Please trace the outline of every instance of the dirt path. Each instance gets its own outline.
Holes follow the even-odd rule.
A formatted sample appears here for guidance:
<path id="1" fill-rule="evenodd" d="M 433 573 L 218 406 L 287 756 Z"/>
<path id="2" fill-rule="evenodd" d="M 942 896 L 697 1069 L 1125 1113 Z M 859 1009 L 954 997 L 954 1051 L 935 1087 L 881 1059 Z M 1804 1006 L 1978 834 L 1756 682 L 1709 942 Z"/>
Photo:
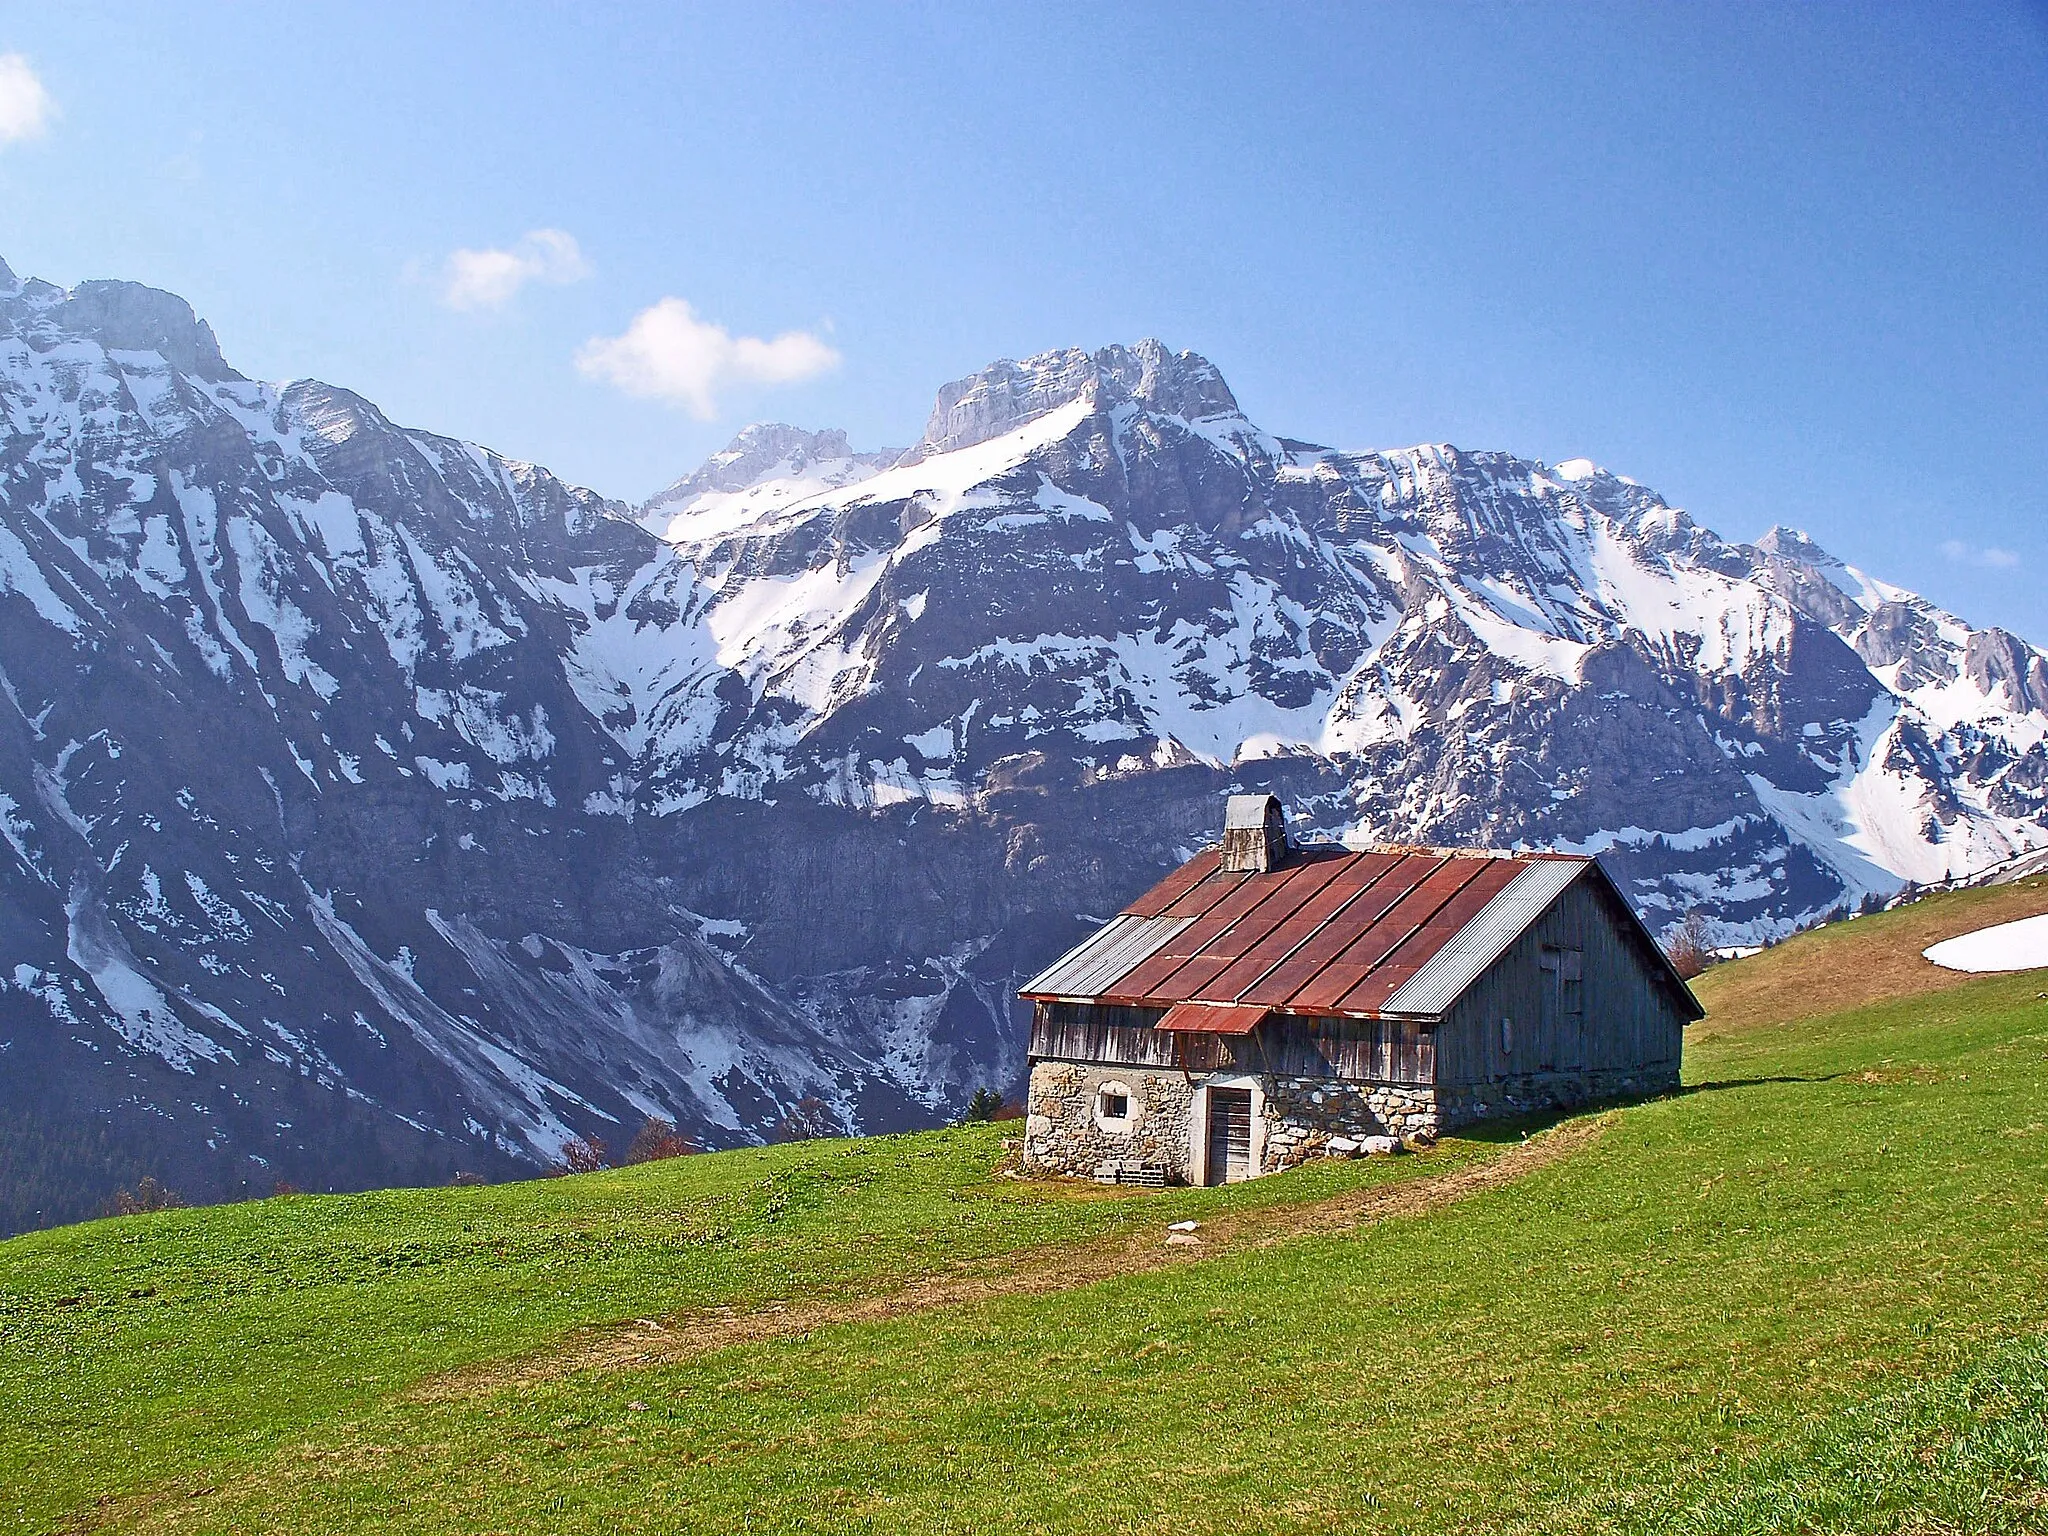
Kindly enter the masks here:
<path id="1" fill-rule="evenodd" d="M 1268 1246 L 1300 1237 L 1339 1233 L 1391 1218 L 1425 1214 L 1472 1195 L 1502 1187 L 1595 1141 L 1616 1118 L 1610 1112 L 1558 1125 L 1486 1161 L 1310 1203 L 1247 1209 L 1203 1221 L 1193 1243 L 1169 1243 L 1163 1225 L 1073 1244 L 1044 1247 L 961 1264 L 875 1295 L 816 1302 L 774 1303 L 750 1311 L 718 1306 L 610 1328 L 581 1330 L 543 1352 L 467 1368 L 422 1382 L 405 1394 L 408 1400 L 430 1402 L 473 1397 L 586 1371 L 638 1369 L 678 1361 L 737 1345 L 795 1337 L 831 1324 L 890 1320 L 986 1299 L 1050 1294 L 1250 1247 Z"/>
<path id="2" fill-rule="evenodd" d="M 1427 1214 L 1465 1198 L 1510 1184 L 1591 1144 L 1617 1120 L 1610 1112 L 1561 1124 L 1486 1160 L 1309 1203 L 1244 1209 L 1201 1222 L 1198 1243 L 1168 1244 L 1163 1224 L 1074 1244 L 1049 1246 L 956 1265 L 942 1273 L 914 1279 L 893 1291 L 829 1302 L 695 1310 L 610 1328 L 581 1330 L 540 1353 L 459 1370 L 418 1383 L 401 1397 L 416 1402 L 459 1401 L 583 1372 L 636 1370 L 687 1359 L 736 1345 L 796 1337 L 831 1324 L 901 1318 L 987 1299 L 1053 1294 L 1109 1279 L 1306 1237 L 1341 1233 L 1392 1218 Z M 343 1458 L 373 1461 L 398 1453 L 395 1447 L 365 1444 L 348 1435 L 323 1439 L 316 1437 L 226 1482 L 179 1479 L 126 1495 L 109 1495 L 56 1527 L 71 1536 L 105 1530 L 180 1529 L 190 1514 L 229 1505 L 305 1463 L 326 1467 Z"/>

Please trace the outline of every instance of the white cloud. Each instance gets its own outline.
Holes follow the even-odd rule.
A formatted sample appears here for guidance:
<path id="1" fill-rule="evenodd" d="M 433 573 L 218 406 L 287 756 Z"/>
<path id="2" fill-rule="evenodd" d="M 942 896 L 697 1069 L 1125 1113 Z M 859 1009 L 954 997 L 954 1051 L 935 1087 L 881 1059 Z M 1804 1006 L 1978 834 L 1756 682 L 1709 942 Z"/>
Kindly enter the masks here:
<path id="1" fill-rule="evenodd" d="M 528 282 L 571 283 L 588 276 L 591 270 L 575 239 L 563 230 L 544 228 L 530 231 L 509 249 L 457 250 L 446 259 L 442 299 L 451 307 L 462 310 L 503 308 Z"/>
<path id="2" fill-rule="evenodd" d="M 2019 556 L 2013 552 L 1993 546 L 1976 547 L 1959 540 L 1951 539 L 1941 544 L 1942 554 L 1951 561 L 1983 568 L 2004 570 L 2017 568 L 2021 563 Z"/>
<path id="3" fill-rule="evenodd" d="M 55 114 L 55 104 L 24 55 L 17 53 L 0 54 L 0 144 L 40 137 Z"/>
<path id="4" fill-rule="evenodd" d="M 698 418 L 709 420 L 717 414 L 717 397 L 732 386 L 790 384 L 811 378 L 837 367 L 841 354 L 810 332 L 789 331 L 770 339 L 731 335 L 723 326 L 697 318 L 689 302 L 668 296 L 637 315 L 621 336 L 592 338 L 577 352 L 577 366 L 588 377 L 608 381 L 629 395 L 681 405 Z"/>

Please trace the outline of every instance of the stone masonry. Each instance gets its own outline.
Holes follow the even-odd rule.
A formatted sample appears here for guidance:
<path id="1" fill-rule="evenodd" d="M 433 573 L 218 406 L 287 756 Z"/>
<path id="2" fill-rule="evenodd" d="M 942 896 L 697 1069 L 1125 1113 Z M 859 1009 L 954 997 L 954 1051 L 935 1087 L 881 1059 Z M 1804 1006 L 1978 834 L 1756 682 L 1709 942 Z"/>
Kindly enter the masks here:
<path id="1" fill-rule="evenodd" d="M 1392 1137 L 1402 1141 L 1434 1137 L 1440 1129 L 1436 1089 L 1428 1085 L 1402 1085 L 1313 1078 L 1272 1077 L 1263 1079 L 1267 1131 L 1261 1173 L 1277 1171 L 1319 1155 L 1354 1155 L 1366 1137 Z"/>
<path id="2" fill-rule="evenodd" d="M 1679 1067 L 1674 1063 L 1617 1070 L 1530 1074 L 1444 1092 L 1441 1107 L 1443 1130 L 1481 1121 L 1569 1108 L 1610 1099 L 1636 1099 L 1673 1090 L 1679 1086 Z"/>
<path id="3" fill-rule="evenodd" d="M 1113 1181 L 1122 1167 L 1161 1167 L 1173 1183 L 1188 1179 L 1196 1092 L 1208 1076 L 1133 1067 L 1042 1061 L 1035 1066 L 1030 1079 L 1023 1161 L 1027 1170 Z M 1434 1136 L 1440 1127 L 1435 1091 L 1428 1086 L 1349 1082 L 1325 1078 L 1259 1077 L 1260 1110 L 1265 1132 L 1259 1173 L 1274 1172 L 1320 1155 L 1355 1155 L 1368 1138 L 1388 1137 L 1403 1141 Z M 1128 1095 L 1131 1112 L 1125 1121 L 1108 1120 L 1099 1112 L 1104 1089 Z M 1239 1074 L 1221 1074 L 1218 1080 L 1241 1083 Z"/>
<path id="4" fill-rule="evenodd" d="M 1484 1120 L 1563 1109 L 1608 1099 L 1630 1099 L 1671 1090 L 1679 1083 L 1675 1065 L 1624 1071 L 1531 1074 L 1463 1089 L 1280 1076 L 1257 1077 L 1264 1134 L 1259 1173 L 1276 1172 L 1319 1156 L 1356 1156 L 1372 1137 L 1408 1143 Z M 1121 1168 L 1163 1168 L 1170 1183 L 1188 1179 L 1196 1095 L 1208 1075 L 1044 1060 L 1031 1071 L 1023 1162 L 1028 1171 L 1115 1181 Z M 1104 1089 L 1127 1096 L 1131 1113 L 1123 1120 L 1109 1120 L 1100 1111 Z M 1242 1082 L 1237 1074 L 1223 1074 L 1223 1081 Z"/>
<path id="5" fill-rule="evenodd" d="M 1143 1068 L 1044 1061 L 1034 1066 L 1029 1082 L 1024 1164 L 1031 1171 L 1114 1180 L 1119 1165 L 1164 1167 L 1171 1182 L 1186 1181 L 1194 1088 L 1184 1073 Z M 1132 1113 L 1125 1122 L 1108 1121 L 1097 1112 L 1103 1088 L 1127 1092 Z"/>

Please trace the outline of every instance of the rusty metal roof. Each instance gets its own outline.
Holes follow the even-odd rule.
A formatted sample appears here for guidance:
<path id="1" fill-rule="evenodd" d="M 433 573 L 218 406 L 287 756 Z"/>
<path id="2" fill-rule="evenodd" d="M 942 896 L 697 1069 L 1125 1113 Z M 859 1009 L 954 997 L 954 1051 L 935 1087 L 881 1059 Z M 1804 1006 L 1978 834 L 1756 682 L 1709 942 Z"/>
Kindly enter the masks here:
<path id="1" fill-rule="evenodd" d="M 1236 1035 L 1248 1035 L 1268 1016 L 1267 1008 L 1199 1003 L 1182 1003 L 1171 1006 L 1154 1027 L 1163 1031 Z"/>
<path id="2" fill-rule="evenodd" d="M 1598 864 L 1582 856 L 1407 848 L 1353 852 L 1336 846 L 1297 849 L 1280 868 L 1260 873 L 1224 872 L 1214 851 L 1196 856 L 1134 902 L 1110 925 L 1022 989 L 1027 998 L 1062 998 L 1139 1006 L 1207 1005 L 1316 1015 L 1440 1015 L 1568 885 Z M 1615 898 L 1659 967 L 1669 965 L 1617 892 Z"/>
<path id="3" fill-rule="evenodd" d="M 1468 987 L 1511 946 L 1572 882 L 1584 872 L 1577 860 L 1554 858 L 1529 861 L 1495 897 L 1387 999 L 1386 1008 L 1389 1013 L 1427 1015 L 1445 1013 Z"/>
<path id="4" fill-rule="evenodd" d="M 1112 919 L 1100 930 L 1025 985 L 1021 995 L 1094 996 L 1128 973 L 1186 927 L 1192 919 L 1147 919 L 1125 914 Z"/>

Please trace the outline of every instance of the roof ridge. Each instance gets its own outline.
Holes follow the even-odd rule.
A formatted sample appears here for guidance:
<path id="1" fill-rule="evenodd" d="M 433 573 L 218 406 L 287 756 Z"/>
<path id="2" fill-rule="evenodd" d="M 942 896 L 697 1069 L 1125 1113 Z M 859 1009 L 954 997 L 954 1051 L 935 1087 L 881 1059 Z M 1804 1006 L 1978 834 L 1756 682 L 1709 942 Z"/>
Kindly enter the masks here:
<path id="1" fill-rule="evenodd" d="M 1448 845 L 1390 842 L 1372 842 L 1359 845 L 1341 845 L 1355 853 L 1377 853 L 1465 858 L 1489 858 L 1525 861 L 1544 859 L 1566 859 L 1589 861 L 1592 856 L 1552 850 L 1501 848 L 1472 845 Z"/>

